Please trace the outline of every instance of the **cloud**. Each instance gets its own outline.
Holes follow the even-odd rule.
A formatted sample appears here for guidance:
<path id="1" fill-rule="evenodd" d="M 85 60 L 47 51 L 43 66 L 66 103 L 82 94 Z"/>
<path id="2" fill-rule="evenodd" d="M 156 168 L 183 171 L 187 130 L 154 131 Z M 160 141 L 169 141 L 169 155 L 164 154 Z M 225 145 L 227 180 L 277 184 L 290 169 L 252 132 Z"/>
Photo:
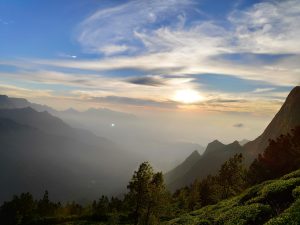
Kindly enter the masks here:
<path id="1" fill-rule="evenodd" d="M 85 51 L 104 54 L 101 58 L 85 59 L 73 59 L 71 55 L 70 59 L 48 60 L 38 59 L 24 60 L 21 65 L 16 65 L 25 68 L 30 68 L 30 72 L 25 72 L 10 74 L 1 74 L 2 77 L 29 82 L 43 83 L 50 86 L 61 85 L 72 87 L 72 90 L 81 91 L 102 101 L 136 105 L 149 101 L 147 105 L 157 105 L 170 100 L 178 89 L 191 89 L 207 95 L 207 100 L 199 103 L 198 108 L 221 110 L 253 111 L 257 108 L 254 102 L 263 103 L 266 110 L 275 110 L 285 97 L 283 93 L 276 93 L 272 88 L 257 88 L 253 92 L 241 94 L 238 99 L 228 93 L 208 91 L 201 83 L 201 79 L 193 79 L 193 75 L 210 74 L 218 74 L 238 77 L 239 79 L 260 81 L 280 87 L 285 86 L 293 86 L 300 83 L 300 51 L 299 26 L 300 2 L 292 0 L 284 1 L 269 1 L 256 4 L 246 9 L 233 11 L 222 23 L 210 19 L 200 20 L 188 16 L 197 1 L 188 0 L 178 1 L 174 0 L 154 1 L 135 0 L 110 8 L 98 10 L 82 22 L 78 28 L 78 40 Z M 132 69 L 138 71 L 143 71 L 141 76 L 133 75 L 126 78 L 115 77 L 105 74 L 124 69 Z M 247 58 L 246 62 L 239 63 L 231 58 L 242 55 L 252 56 Z M 82 71 L 76 74 L 66 73 L 68 69 Z M 265 56 L 275 60 L 259 60 Z M 264 104 L 271 99 L 270 104 Z M 48 71 L 50 68 L 57 71 Z M 146 98 L 151 95 L 151 99 Z"/>
<path id="2" fill-rule="evenodd" d="M 76 55 L 72 55 L 64 53 L 59 53 L 58 56 L 64 58 L 70 58 L 75 59 L 78 57 Z"/>
<path id="3" fill-rule="evenodd" d="M 236 123 L 238 124 L 234 124 L 233 127 L 238 128 L 243 128 L 245 125 L 242 123 Z"/>
<path id="4" fill-rule="evenodd" d="M 166 83 L 162 78 L 151 76 L 145 76 L 141 77 L 136 77 L 128 78 L 126 81 L 133 84 L 143 85 L 152 86 L 158 86 L 165 85 Z"/>
<path id="5" fill-rule="evenodd" d="M 8 25 L 14 23 L 14 21 L 10 20 L 11 21 L 0 19 L 0 24 L 4 25 Z"/>
<path id="6" fill-rule="evenodd" d="M 144 0 L 134 0 L 114 7 L 98 10 L 95 12 L 81 23 L 78 28 L 78 42 L 84 47 L 86 51 L 93 52 L 99 52 L 106 53 L 111 51 L 115 53 L 124 51 L 124 47 L 119 51 L 112 51 L 118 48 L 115 46 L 124 46 L 124 44 L 129 47 L 134 43 L 133 35 L 134 31 L 154 26 L 155 24 L 167 19 L 175 18 L 181 10 L 192 4 L 192 0 L 181 0 L 180 2 L 175 0 L 167 0 L 163 1 L 157 0 L 148 1 Z"/>
<path id="7" fill-rule="evenodd" d="M 109 46 L 105 46 L 99 49 L 102 52 L 106 55 L 112 55 L 125 52 L 129 50 L 130 48 L 128 46 L 124 45 L 107 45 Z"/>
<path id="8" fill-rule="evenodd" d="M 51 90 L 31 89 L 18 87 L 13 85 L 4 84 L 0 84 L 0 90 L 1 94 L 7 95 L 10 96 L 25 98 L 32 98 L 45 97 L 49 97 L 53 95 L 53 94 L 52 90 Z"/>
<path id="9" fill-rule="evenodd" d="M 157 101 L 149 99 L 138 98 L 134 98 L 118 96 L 106 96 L 104 97 L 93 97 L 89 99 L 91 101 L 114 104 L 141 106 L 161 107 L 166 108 L 174 108 L 176 107 L 176 103 L 171 101 Z"/>
<path id="10" fill-rule="evenodd" d="M 300 83 L 300 69 L 299 65 L 300 55 L 300 26 L 298 22 L 300 13 L 300 2 L 292 0 L 284 1 L 273 1 L 256 4 L 246 10 L 240 11 L 236 10 L 229 15 L 226 27 L 216 21 L 208 20 L 196 20 L 185 26 L 186 18 L 175 13 L 188 11 L 190 6 L 195 4 L 191 1 L 183 1 L 179 4 L 175 4 L 176 1 L 155 1 L 150 2 L 142 1 L 133 1 L 119 6 L 98 11 L 81 23 L 79 39 L 84 46 L 104 53 L 107 57 L 96 60 L 35 60 L 36 64 L 98 71 L 128 69 L 142 70 L 152 74 L 170 74 L 179 76 L 208 73 L 235 76 L 241 79 L 263 81 L 274 85 L 291 86 Z M 163 26 L 148 26 L 147 23 L 154 23 L 163 22 L 169 13 L 178 21 L 177 25 L 167 23 Z M 246 63 L 238 63 L 225 56 L 249 54 Z M 118 56 L 117 54 L 132 50 L 129 49 L 135 49 L 135 54 Z M 263 52 L 267 56 L 274 56 L 275 60 L 261 60 Z M 142 13 L 134 11 L 143 7 Z M 119 21 L 126 21 L 126 23 L 119 24 Z M 278 54 L 281 58 L 275 58 Z M 176 5 L 174 9 L 170 6 Z"/>
<path id="11" fill-rule="evenodd" d="M 300 54 L 300 43 L 299 39 L 300 35 L 300 25 L 298 22 L 300 18 L 300 2 L 296 0 L 288 0 L 286 1 L 268 1 L 259 3 L 247 10 L 243 11 L 237 10 L 231 13 L 229 20 L 234 26 L 235 31 L 234 33 L 237 43 L 237 48 L 241 51 L 256 53 L 267 53 L 276 54 L 291 53 Z"/>
<path id="12" fill-rule="evenodd" d="M 212 98 L 214 99 L 210 99 L 204 102 L 209 103 L 239 103 L 248 102 L 244 99 L 229 99 L 223 98 L 225 99 L 219 98 Z"/>
<path id="13" fill-rule="evenodd" d="M 258 93 L 269 92 L 275 90 L 275 88 L 258 88 L 254 90 L 253 93 Z"/>

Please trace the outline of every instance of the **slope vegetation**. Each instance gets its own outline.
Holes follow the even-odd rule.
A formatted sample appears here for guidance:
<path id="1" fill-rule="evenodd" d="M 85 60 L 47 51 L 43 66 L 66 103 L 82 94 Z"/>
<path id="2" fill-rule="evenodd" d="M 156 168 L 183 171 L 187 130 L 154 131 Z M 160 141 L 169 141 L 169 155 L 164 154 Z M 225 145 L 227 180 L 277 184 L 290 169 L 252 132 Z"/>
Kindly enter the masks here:
<path id="1" fill-rule="evenodd" d="M 192 225 L 230 225 L 234 224 L 245 225 L 282 225 L 286 224 L 293 225 L 300 224 L 300 169 L 279 179 L 267 181 L 249 188 L 240 195 L 231 199 L 222 201 L 217 204 L 207 206 L 172 220 L 166 223 L 168 225 L 187 224 Z"/>

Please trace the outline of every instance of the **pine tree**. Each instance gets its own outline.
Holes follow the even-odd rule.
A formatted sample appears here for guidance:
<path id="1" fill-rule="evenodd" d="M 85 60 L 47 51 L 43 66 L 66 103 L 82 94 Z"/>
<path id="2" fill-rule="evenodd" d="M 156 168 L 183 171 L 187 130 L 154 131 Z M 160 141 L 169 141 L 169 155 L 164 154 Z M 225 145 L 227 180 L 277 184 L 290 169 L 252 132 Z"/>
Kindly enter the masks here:
<path id="1" fill-rule="evenodd" d="M 134 172 L 134 174 L 132 178 L 127 187 L 129 189 L 128 198 L 133 209 L 133 213 L 134 223 L 136 225 L 140 222 L 141 218 L 142 218 L 143 212 L 147 206 L 147 201 L 149 198 L 149 185 L 151 181 L 153 174 L 153 170 L 149 163 L 145 162 L 140 165 L 138 170 Z"/>

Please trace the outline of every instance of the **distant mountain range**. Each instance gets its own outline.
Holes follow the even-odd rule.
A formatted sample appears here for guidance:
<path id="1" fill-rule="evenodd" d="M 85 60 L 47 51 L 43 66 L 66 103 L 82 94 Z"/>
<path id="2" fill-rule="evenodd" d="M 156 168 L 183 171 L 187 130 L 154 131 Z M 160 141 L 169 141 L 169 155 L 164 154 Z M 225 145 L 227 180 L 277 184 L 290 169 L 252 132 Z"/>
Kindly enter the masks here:
<path id="1" fill-rule="evenodd" d="M 105 119 L 109 119 L 112 121 L 120 119 L 135 119 L 136 117 L 135 115 L 127 113 L 115 111 L 105 108 L 91 108 L 87 110 L 83 111 L 79 111 L 75 109 L 71 108 L 61 111 L 56 110 L 51 107 L 44 105 L 33 103 L 23 98 L 17 98 L 9 97 L 5 95 L 0 95 L 0 109 L 8 109 L 27 108 L 29 107 L 39 112 L 43 112 L 47 111 L 47 112 L 64 119 L 67 118 L 74 116 L 84 116 L 95 117 Z"/>
<path id="2" fill-rule="evenodd" d="M 268 145 L 270 139 L 275 139 L 282 134 L 285 134 L 300 124 L 300 87 L 296 86 L 290 93 L 279 111 L 260 137 L 252 141 L 244 140 L 240 142 L 236 141 L 228 145 L 226 145 L 216 140 L 210 143 L 203 154 L 201 155 L 193 153 L 181 164 L 164 175 L 167 182 L 168 187 L 173 191 L 179 188 L 192 183 L 197 178 L 201 179 L 210 174 L 215 174 L 219 169 L 222 164 L 236 153 L 243 153 L 247 164 L 251 163 L 253 159 L 257 157 L 258 154 L 263 152 Z"/>
<path id="3" fill-rule="evenodd" d="M 1 97 L 0 122 L 0 169 L 1 173 L 0 186 L 2 187 L 0 195 L 0 203 L 13 195 L 21 192 L 28 191 L 37 196 L 41 195 L 47 188 L 53 198 L 61 201 L 78 200 L 84 201 L 85 200 L 95 199 L 102 194 L 118 194 L 125 190 L 127 182 L 140 159 L 126 152 L 113 142 L 105 138 L 99 137 L 88 131 L 72 128 L 60 119 L 46 112 L 39 112 L 30 107 L 22 108 L 20 106 L 27 106 L 28 102 L 17 99 L 10 99 L 5 97 Z"/>
<path id="4" fill-rule="evenodd" d="M 23 98 L 14 98 L 4 95 L 0 95 L 0 109 L 15 109 L 30 108 L 36 111 L 50 114 L 61 120 L 75 128 L 77 133 L 81 130 L 81 135 L 85 134 L 87 139 L 96 135 L 88 134 L 87 129 L 88 130 L 100 136 L 113 141 L 132 155 L 134 155 L 143 161 L 150 161 L 153 166 L 160 170 L 168 170 L 172 168 L 184 157 L 196 149 L 202 153 L 205 149 L 197 143 L 193 143 L 182 141 L 178 141 L 170 137 L 168 141 L 157 132 L 150 134 L 149 131 L 149 127 L 142 118 L 140 118 L 133 114 L 113 110 L 105 108 L 93 108 L 83 111 L 79 111 L 72 108 L 62 111 L 56 110 L 46 105 L 32 103 Z M 61 133 L 66 135 L 70 132 L 66 132 L 62 128 Z M 102 138 L 96 137 L 96 141 Z M 139 150 L 143 148 L 143 152 Z M 168 158 L 167 162 L 164 158 Z"/>

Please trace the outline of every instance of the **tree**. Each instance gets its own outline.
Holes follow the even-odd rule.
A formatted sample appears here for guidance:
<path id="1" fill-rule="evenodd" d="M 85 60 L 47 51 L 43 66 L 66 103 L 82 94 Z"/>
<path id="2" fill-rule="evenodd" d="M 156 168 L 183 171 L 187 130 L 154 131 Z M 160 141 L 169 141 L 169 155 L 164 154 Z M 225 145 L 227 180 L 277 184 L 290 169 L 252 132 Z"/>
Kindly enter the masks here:
<path id="1" fill-rule="evenodd" d="M 52 216 L 54 215 L 56 211 L 59 206 L 58 204 L 52 203 L 49 199 L 49 194 L 47 190 L 46 190 L 44 194 L 42 199 L 38 201 L 37 206 L 37 213 L 42 217 L 48 216 Z"/>
<path id="2" fill-rule="evenodd" d="M 134 218 L 134 224 L 144 224 L 146 225 L 159 223 L 159 219 L 165 208 L 168 204 L 169 200 L 169 196 L 164 183 L 163 176 L 162 172 L 154 173 L 152 168 L 148 162 L 145 162 L 140 165 L 138 170 L 134 172 L 134 174 L 128 186 L 129 192 L 126 197 L 129 201 L 132 209 L 132 213 Z"/>
<path id="3" fill-rule="evenodd" d="M 263 153 L 259 155 L 257 159 L 252 163 L 250 167 L 247 175 L 249 184 L 253 184 L 258 183 L 265 180 L 277 178 L 281 176 L 297 169 L 300 167 L 300 126 L 298 126 L 289 133 L 284 135 L 279 136 L 276 140 L 269 140 L 269 144 Z"/>
<path id="4" fill-rule="evenodd" d="M 149 163 L 145 162 L 140 165 L 138 170 L 134 172 L 134 174 L 132 178 L 127 187 L 129 189 L 128 198 L 133 208 L 133 210 L 134 224 L 137 225 L 139 222 L 142 216 L 143 211 L 146 207 L 147 206 L 147 202 L 146 202 L 149 197 L 149 185 L 151 181 L 153 174 L 153 170 Z"/>
<path id="5" fill-rule="evenodd" d="M 100 199 L 98 201 L 94 201 L 92 205 L 92 209 L 94 216 L 98 217 L 100 220 L 100 218 L 103 219 L 105 218 L 110 210 L 109 209 L 109 200 L 107 196 L 102 195 Z"/>
<path id="6" fill-rule="evenodd" d="M 153 176 L 150 182 L 149 187 L 149 194 L 148 196 L 149 198 L 147 202 L 147 206 L 145 218 L 145 224 L 147 225 L 152 224 L 159 223 L 159 219 L 160 215 L 164 212 L 166 207 L 168 207 L 169 200 L 169 196 L 165 186 L 164 183 L 163 174 L 160 172 L 153 174 Z"/>
<path id="7" fill-rule="evenodd" d="M 218 177 L 209 175 L 204 179 L 201 181 L 199 189 L 199 202 L 201 203 L 201 207 L 212 204 L 214 204 L 220 200 L 220 199 L 217 192 L 218 192 L 217 178 Z"/>
<path id="8" fill-rule="evenodd" d="M 14 196 L 12 201 L 8 202 L 4 202 L 0 209 L 0 218 L 1 224 L 9 225 L 22 224 L 30 223 L 34 217 L 35 215 L 36 206 L 36 202 L 34 201 L 33 196 L 29 193 L 23 193 L 19 196 Z"/>
<path id="9" fill-rule="evenodd" d="M 200 207 L 201 203 L 200 196 L 200 182 L 197 178 L 192 184 L 189 189 L 188 204 L 188 209 L 190 210 L 194 210 Z"/>
<path id="10" fill-rule="evenodd" d="M 222 165 L 218 175 L 218 183 L 220 187 L 220 191 L 221 199 L 225 199 L 229 197 L 233 196 L 241 192 L 243 189 L 245 185 L 245 171 L 246 171 L 243 165 L 243 158 L 242 154 L 236 154 Z"/>

